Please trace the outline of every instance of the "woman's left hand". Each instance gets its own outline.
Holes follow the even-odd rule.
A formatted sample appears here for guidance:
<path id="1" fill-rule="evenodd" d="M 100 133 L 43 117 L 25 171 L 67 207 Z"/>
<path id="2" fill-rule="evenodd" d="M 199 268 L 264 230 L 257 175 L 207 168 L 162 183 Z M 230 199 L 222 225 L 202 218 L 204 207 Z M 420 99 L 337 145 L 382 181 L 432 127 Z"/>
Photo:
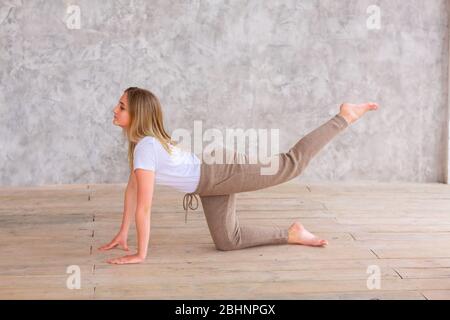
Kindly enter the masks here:
<path id="1" fill-rule="evenodd" d="M 135 254 L 133 255 L 127 255 L 122 257 L 110 259 L 106 261 L 109 263 L 112 264 L 129 264 L 140 263 L 144 261 L 145 259 L 144 257 L 137 255 L 139 254 Z"/>

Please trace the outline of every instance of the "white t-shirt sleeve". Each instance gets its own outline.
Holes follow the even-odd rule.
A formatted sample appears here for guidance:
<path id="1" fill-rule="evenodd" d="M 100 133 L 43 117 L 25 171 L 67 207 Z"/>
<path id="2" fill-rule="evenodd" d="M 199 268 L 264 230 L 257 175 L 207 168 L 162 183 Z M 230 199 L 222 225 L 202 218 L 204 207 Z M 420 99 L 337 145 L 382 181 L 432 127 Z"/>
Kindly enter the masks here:
<path id="1" fill-rule="evenodd" d="M 156 167 L 156 156 L 153 143 L 150 139 L 146 141 L 143 141 L 137 144 L 134 151 L 133 167 L 133 171 L 139 168 L 147 170 L 155 171 Z"/>

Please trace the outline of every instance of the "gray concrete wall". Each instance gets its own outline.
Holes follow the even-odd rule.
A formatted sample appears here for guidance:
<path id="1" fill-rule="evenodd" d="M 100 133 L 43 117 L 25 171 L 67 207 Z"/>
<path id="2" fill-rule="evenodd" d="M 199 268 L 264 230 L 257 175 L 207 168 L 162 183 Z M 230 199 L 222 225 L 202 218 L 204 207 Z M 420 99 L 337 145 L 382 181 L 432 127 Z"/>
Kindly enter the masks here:
<path id="1" fill-rule="evenodd" d="M 0 186 L 83 183 L 108 183 L 125 182 L 128 174 L 126 147 L 119 128 L 112 125 L 112 109 L 125 88 L 132 85 L 148 88 L 160 98 L 164 108 L 166 125 L 171 132 L 177 128 L 192 129 L 194 120 L 203 120 L 203 128 L 253 128 L 280 129 L 281 151 L 286 150 L 302 136 L 320 125 L 336 113 L 341 102 L 377 101 L 383 109 L 356 123 L 327 146 L 310 164 L 299 181 L 353 181 L 357 180 L 435 182 L 445 180 L 448 51 L 447 22 L 447 0 L 371 1 L 364 0 L 246 1 L 168 1 L 13 1 L 0 0 Z M 371 13 L 366 11 L 371 4 L 381 9 L 380 29 L 367 28 Z M 66 12 L 68 5 L 78 5 L 80 9 L 80 29 L 74 29 L 74 15 Z"/>

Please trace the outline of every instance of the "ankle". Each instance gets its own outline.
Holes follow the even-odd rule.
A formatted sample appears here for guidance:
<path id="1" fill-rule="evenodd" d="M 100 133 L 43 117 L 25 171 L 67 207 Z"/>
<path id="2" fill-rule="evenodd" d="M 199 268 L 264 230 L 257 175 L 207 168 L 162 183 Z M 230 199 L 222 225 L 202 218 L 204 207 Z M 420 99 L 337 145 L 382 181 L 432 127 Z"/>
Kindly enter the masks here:
<path id="1" fill-rule="evenodd" d="M 353 121 L 353 119 L 347 114 L 342 112 L 339 112 L 338 116 L 339 115 L 345 119 L 349 126 Z"/>
<path id="2" fill-rule="evenodd" d="M 288 231 L 288 243 L 294 242 L 293 241 L 295 238 L 295 231 L 291 228 L 289 228 Z"/>
<path id="3" fill-rule="evenodd" d="M 297 236 L 299 231 L 298 228 L 298 227 L 295 222 L 289 227 L 288 232 L 288 236 L 289 240 L 293 240 L 296 239 Z"/>

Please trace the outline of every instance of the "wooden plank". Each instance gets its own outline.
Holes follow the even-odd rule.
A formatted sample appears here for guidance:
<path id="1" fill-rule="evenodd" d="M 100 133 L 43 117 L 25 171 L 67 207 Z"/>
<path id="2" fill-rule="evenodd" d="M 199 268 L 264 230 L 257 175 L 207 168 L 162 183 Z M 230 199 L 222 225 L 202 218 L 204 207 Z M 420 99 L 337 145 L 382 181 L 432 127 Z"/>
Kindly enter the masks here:
<path id="1" fill-rule="evenodd" d="M 264 256 L 269 256 L 273 258 L 278 258 L 280 261 L 292 259 L 315 259 L 319 260 L 334 259 L 338 260 L 355 259 L 369 259 L 375 257 L 369 249 L 354 247 L 348 245 L 338 246 L 331 245 L 326 247 L 321 248 L 287 244 L 279 245 L 256 246 L 240 250 L 224 251 L 216 250 L 212 244 L 201 244 L 193 246 L 184 246 L 180 245 L 176 246 L 156 244 L 150 239 L 149 250 L 149 259 L 155 259 L 161 262 L 170 263 L 184 261 L 214 260 L 219 261 L 240 261 L 244 252 L 247 259 L 257 259 Z M 107 258 L 117 256 L 117 252 L 102 252 L 101 255 Z M 94 247 L 100 246 L 104 242 L 99 242 L 95 239 Z M 100 254 L 95 252 L 95 256 Z"/>
<path id="2" fill-rule="evenodd" d="M 429 279 L 446 278 L 450 278 L 450 267 L 443 268 L 397 268 L 395 269 L 402 278 L 415 279 Z"/>
<path id="3" fill-rule="evenodd" d="M 380 232 L 372 233 L 356 232 L 352 232 L 352 235 L 356 241 L 371 241 L 369 240 L 379 241 L 428 241 L 426 240 L 445 241 L 450 240 L 450 232 L 434 232 L 426 233 L 422 232 L 418 233 L 413 233 L 404 232 L 400 233 L 392 232 Z"/>
<path id="4" fill-rule="evenodd" d="M 86 264 L 81 261 L 77 265 L 80 269 L 80 289 L 70 289 L 67 285 L 68 278 L 74 273 L 68 268 L 70 264 L 51 265 L 45 264 L 29 265 L 25 266 L 19 261 L 15 261 L 14 266 L 2 266 L 0 273 L 0 299 L 12 300 L 27 299 L 89 299 L 93 299 L 95 283 L 91 264 Z"/>
<path id="5" fill-rule="evenodd" d="M 450 290 L 425 290 L 421 292 L 427 299 L 432 300 L 450 300 Z"/>
<path id="6" fill-rule="evenodd" d="M 261 246 L 232 251 L 219 251 L 215 249 L 200 202 L 199 209 L 189 212 L 188 224 L 184 224 L 183 194 L 162 186 L 156 189 L 152 217 L 149 254 L 144 264 L 121 266 L 107 264 L 106 259 L 127 254 L 123 250 L 115 249 L 105 252 L 96 251 L 97 247 L 110 241 L 120 228 L 126 184 L 55 186 L 33 188 L 0 188 L 0 281 L 5 285 L 0 288 L 0 298 L 15 299 L 28 298 L 61 299 L 182 298 L 196 298 L 255 299 L 255 291 L 259 298 L 292 299 L 430 299 L 448 296 L 450 261 L 450 231 L 449 226 L 450 190 L 440 184 L 377 184 L 372 182 L 351 184 L 305 184 L 289 183 L 253 192 L 238 194 L 237 211 L 240 223 L 286 227 L 298 219 L 311 231 L 329 240 L 331 244 L 325 248 L 316 248 L 294 245 Z M 71 264 L 83 266 L 83 273 L 86 277 L 86 291 L 69 290 L 62 285 L 66 276 L 63 271 Z M 381 290 L 369 290 L 366 283 L 368 266 L 379 266 L 381 273 Z M 134 224 L 129 233 L 129 244 L 132 251 L 137 248 Z"/>
<path id="7" fill-rule="evenodd" d="M 366 280 L 359 279 L 357 280 L 334 280 L 328 281 L 298 280 L 259 282 L 251 282 L 242 280 L 238 282 L 222 282 L 200 283 L 191 280 L 161 283 L 150 282 L 139 283 L 136 279 L 136 283 L 130 284 L 131 279 L 127 286 L 121 285 L 117 286 L 110 283 L 106 285 L 98 285 L 96 288 L 95 299 L 108 298 L 115 299 L 126 296 L 130 299 L 140 298 L 157 299 L 158 295 L 161 299 L 177 299 L 189 297 L 191 299 L 297 299 L 303 295 L 314 293 L 337 294 L 343 292 L 358 292 L 365 296 L 369 294 L 376 294 L 377 289 L 368 289 Z M 450 279 L 390 279 L 381 281 L 381 290 L 394 292 L 403 291 L 444 290 L 450 287 Z"/>
<path id="8" fill-rule="evenodd" d="M 389 248 L 377 248 L 373 249 L 377 256 L 382 259 L 399 258 L 444 258 L 450 257 L 449 245 L 445 244 L 440 246 L 424 245 L 417 245 L 415 242 L 414 246 L 393 247 Z"/>

